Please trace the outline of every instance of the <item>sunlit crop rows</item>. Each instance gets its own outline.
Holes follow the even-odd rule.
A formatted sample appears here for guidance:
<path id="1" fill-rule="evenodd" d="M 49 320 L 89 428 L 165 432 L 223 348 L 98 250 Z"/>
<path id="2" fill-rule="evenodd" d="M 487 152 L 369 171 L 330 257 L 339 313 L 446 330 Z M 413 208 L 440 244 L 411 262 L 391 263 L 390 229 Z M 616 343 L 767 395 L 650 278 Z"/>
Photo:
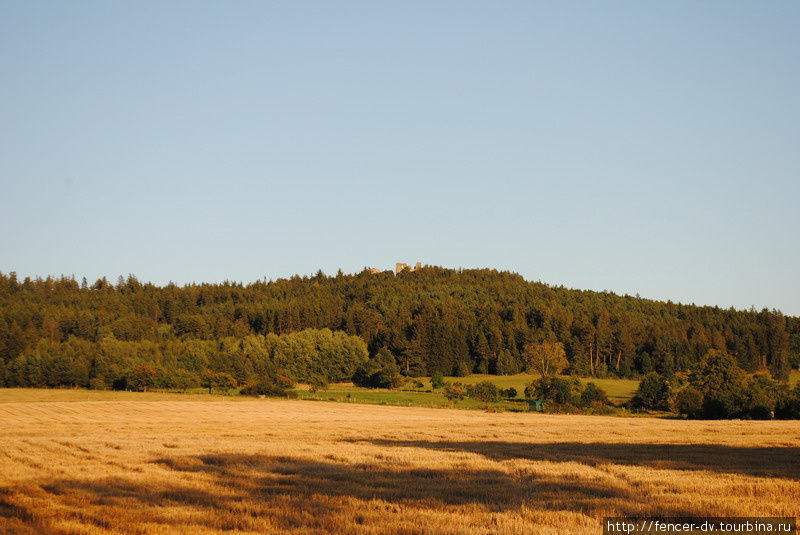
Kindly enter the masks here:
<path id="1" fill-rule="evenodd" d="M 644 514 L 684 515 L 795 516 L 800 506 L 800 422 L 710 422 L 588 416 L 541 415 L 359 405 L 301 401 L 125 401 L 0 403 L 0 533 L 291 533 L 436 534 L 533 533 L 599 533 L 602 516 Z"/>

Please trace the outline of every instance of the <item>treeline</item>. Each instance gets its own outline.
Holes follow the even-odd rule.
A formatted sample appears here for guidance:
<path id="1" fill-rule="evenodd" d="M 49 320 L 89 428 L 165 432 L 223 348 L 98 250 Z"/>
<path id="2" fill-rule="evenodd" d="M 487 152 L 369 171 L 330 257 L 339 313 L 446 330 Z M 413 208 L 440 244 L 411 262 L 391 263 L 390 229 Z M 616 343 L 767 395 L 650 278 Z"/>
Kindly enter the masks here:
<path id="1" fill-rule="evenodd" d="M 169 375 L 178 369 L 200 374 L 195 354 L 209 369 L 223 371 L 245 380 L 254 361 L 244 356 L 253 340 L 276 340 L 308 329 L 338 331 L 361 339 L 372 358 L 384 349 L 393 356 L 401 373 L 412 377 L 439 373 L 462 376 L 472 372 L 510 374 L 524 370 L 524 345 L 546 340 L 563 343 L 569 363 L 567 372 L 575 375 L 639 377 L 654 371 L 664 375 L 693 368 L 710 349 L 727 351 L 746 372 L 768 369 L 779 380 L 800 363 L 800 318 L 786 316 L 776 310 L 744 311 L 661 302 L 603 292 L 575 290 L 527 281 L 517 274 L 487 270 L 454 270 L 428 266 L 415 272 L 342 274 L 292 278 L 244 285 L 235 283 L 156 286 L 139 282 L 133 275 L 113 283 L 101 278 L 93 283 L 63 277 L 20 281 L 14 274 L 0 275 L 0 385 L 83 384 L 97 378 L 107 383 L 136 361 L 152 363 Z M 275 362 L 299 381 L 305 377 L 305 348 Z M 325 374 L 329 380 L 341 379 L 355 362 Z"/>
<path id="2" fill-rule="evenodd" d="M 366 345 L 361 338 L 325 329 L 307 329 L 296 333 L 259 335 L 248 335 L 243 338 L 226 337 L 218 341 L 192 339 L 157 341 L 121 341 L 110 335 L 94 342 L 73 336 L 62 342 L 44 339 L 12 360 L 5 369 L 5 385 L 20 387 L 48 387 L 73 386 L 97 389 L 129 389 L 144 390 L 148 388 L 187 389 L 202 386 L 208 387 L 224 378 L 228 388 L 257 382 L 280 373 L 294 380 L 306 382 L 319 377 L 333 381 L 350 381 L 357 368 L 369 362 Z"/>
<path id="3" fill-rule="evenodd" d="M 652 372 L 642 378 L 635 396 L 630 403 L 631 407 L 653 410 L 677 412 L 690 418 L 718 419 L 733 418 L 756 419 L 800 419 L 800 383 L 790 387 L 789 383 L 776 381 L 767 373 L 748 374 L 738 365 L 733 357 L 720 350 L 710 350 L 690 373 L 681 372 L 668 376 Z"/>

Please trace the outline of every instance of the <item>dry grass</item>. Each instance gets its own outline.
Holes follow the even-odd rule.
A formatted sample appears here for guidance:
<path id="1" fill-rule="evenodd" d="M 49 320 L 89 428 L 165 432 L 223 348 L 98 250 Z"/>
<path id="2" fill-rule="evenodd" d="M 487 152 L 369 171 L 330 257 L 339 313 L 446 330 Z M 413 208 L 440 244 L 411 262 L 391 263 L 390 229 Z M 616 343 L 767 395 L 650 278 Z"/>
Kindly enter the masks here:
<path id="1" fill-rule="evenodd" d="M 500 413 L 290 401 L 121 401 L 0 403 L 0 532 L 25 534 L 172 533 L 350 533 L 367 534 L 600 533 L 600 517 L 612 515 L 655 514 L 676 515 L 795 516 L 800 502 L 800 422 L 688 422 L 672 420 Z"/>

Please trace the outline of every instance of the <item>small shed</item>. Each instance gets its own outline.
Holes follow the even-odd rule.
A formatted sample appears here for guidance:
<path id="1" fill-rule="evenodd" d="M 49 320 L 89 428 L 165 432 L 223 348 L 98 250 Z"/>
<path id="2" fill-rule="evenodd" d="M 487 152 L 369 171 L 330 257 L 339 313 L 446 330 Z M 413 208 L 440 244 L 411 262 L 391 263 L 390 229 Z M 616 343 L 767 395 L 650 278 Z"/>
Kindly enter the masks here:
<path id="1" fill-rule="evenodd" d="M 528 401 L 529 405 L 529 410 L 532 411 L 543 411 L 544 409 L 544 402 L 539 400 L 530 400 Z"/>

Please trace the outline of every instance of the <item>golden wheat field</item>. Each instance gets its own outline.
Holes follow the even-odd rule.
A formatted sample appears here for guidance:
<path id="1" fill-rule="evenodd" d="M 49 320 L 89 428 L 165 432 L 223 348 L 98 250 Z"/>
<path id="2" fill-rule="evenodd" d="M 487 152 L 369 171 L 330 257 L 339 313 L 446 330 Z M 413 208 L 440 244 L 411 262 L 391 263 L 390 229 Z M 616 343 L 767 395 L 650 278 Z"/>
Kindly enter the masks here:
<path id="1" fill-rule="evenodd" d="M 0 402 L 0 532 L 17 534 L 196 533 L 316 534 L 321 533 L 386 534 L 601 533 L 601 517 L 615 515 L 796 516 L 800 505 L 800 422 L 695 422 L 642 418 L 500 413 L 283 400 L 221 401 L 140 401 L 131 396 L 118 401 Z"/>

